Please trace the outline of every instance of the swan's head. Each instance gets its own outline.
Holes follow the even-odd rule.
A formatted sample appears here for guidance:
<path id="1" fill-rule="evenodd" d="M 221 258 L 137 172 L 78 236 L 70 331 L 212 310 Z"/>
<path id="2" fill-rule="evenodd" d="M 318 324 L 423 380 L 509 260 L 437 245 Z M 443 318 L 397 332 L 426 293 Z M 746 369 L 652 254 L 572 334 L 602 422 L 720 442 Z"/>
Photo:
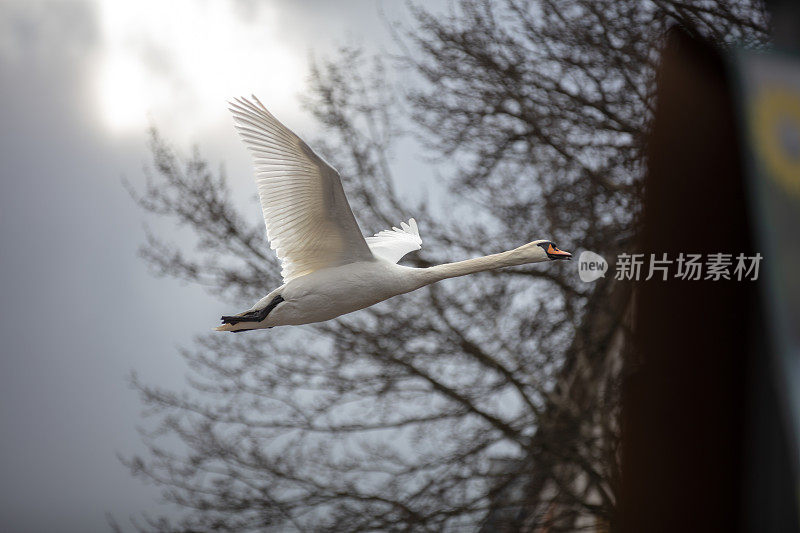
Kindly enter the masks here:
<path id="1" fill-rule="evenodd" d="M 541 257 L 540 261 L 553 260 L 569 260 L 573 257 L 571 253 L 561 250 L 552 241 L 546 240 L 540 240 L 529 243 L 539 249 L 536 253 L 540 255 Z"/>

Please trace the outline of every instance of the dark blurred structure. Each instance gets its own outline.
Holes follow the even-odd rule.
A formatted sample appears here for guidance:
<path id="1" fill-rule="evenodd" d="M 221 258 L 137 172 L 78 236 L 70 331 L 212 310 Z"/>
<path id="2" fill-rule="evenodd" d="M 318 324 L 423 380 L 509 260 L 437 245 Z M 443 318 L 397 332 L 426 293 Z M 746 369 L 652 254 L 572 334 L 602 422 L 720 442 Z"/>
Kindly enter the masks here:
<path id="1" fill-rule="evenodd" d="M 765 0 L 765 3 L 771 15 L 771 21 L 774 45 L 784 49 L 792 49 L 796 50 L 800 49 L 800 3 L 795 0 Z"/>
<path id="2" fill-rule="evenodd" d="M 635 333 L 633 370 L 625 386 L 622 425 L 622 480 L 619 509 L 621 531 L 798 531 L 796 449 L 775 366 L 775 338 L 764 318 L 763 275 L 758 282 L 651 280 L 638 286 L 635 304 Z M 708 251 L 752 255 L 764 248 L 752 214 L 753 197 L 746 175 L 734 89 L 724 59 L 714 46 L 678 28 L 669 33 L 658 75 L 657 103 L 649 145 L 641 252 L 677 255 L 682 252 Z"/>

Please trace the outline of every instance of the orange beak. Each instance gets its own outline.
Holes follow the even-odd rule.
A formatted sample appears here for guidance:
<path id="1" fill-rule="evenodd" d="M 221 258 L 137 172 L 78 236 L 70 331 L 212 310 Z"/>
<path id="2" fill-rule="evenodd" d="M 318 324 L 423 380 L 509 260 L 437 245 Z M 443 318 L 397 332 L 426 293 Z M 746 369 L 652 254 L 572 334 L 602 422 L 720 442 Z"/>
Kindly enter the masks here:
<path id="1" fill-rule="evenodd" d="M 552 259 L 562 259 L 571 260 L 572 254 L 568 252 L 559 249 L 552 245 L 548 245 L 547 255 Z"/>

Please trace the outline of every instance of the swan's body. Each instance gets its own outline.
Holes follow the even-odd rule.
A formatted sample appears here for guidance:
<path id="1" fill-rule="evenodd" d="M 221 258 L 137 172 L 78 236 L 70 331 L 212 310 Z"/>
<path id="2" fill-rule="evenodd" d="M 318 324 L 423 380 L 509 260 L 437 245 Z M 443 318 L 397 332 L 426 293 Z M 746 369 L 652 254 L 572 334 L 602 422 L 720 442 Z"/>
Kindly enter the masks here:
<path id="1" fill-rule="evenodd" d="M 254 155 L 258 188 L 267 227 L 268 239 L 282 261 L 284 284 L 271 292 L 247 311 L 234 316 L 224 316 L 220 331 L 243 331 L 283 325 L 296 325 L 328 320 L 444 279 L 497 268 L 572 257 L 547 240 L 534 241 L 513 250 L 483 257 L 425 268 L 412 268 L 395 264 L 407 253 L 420 249 L 422 242 L 414 219 L 368 238 L 363 237 L 346 199 L 338 173 L 273 116 L 253 97 L 252 101 L 243 98 L 231 104 L 237 129 Z"/>

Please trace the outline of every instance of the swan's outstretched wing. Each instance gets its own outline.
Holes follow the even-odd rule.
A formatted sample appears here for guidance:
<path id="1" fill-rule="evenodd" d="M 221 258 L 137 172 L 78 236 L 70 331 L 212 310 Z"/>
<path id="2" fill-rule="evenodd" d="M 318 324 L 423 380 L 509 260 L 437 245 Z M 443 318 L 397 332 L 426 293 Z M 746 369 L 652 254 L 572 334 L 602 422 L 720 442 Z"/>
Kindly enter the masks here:
<path id="1" fill-rule="evenodd" d="M 378 233 L 372 237 L 367 237 L 366 241 L 372 253 L 376 256 L 391 262 L 396 263 L 406 254 L 421 248 L 422 241 L 419 232 L 417 224 L 414 218 L 411 218 L 408 223 L 402 222 L 400 228 L 394 227 L 390 230 L 385 230 Z"/>
<path id="2" fill-rule="evenodd" d="M 230 103 L 237 130 L 254 157 L 257 185 L 270 244 L 282 262 L 282 275 L 285 282 L 323 268 L 374 258 L 363 237 L 346 198 L 338 172 L 311 150 L 306 143 L 281 123 L 253 95 L 252 99 L 240 98 Z"/>

